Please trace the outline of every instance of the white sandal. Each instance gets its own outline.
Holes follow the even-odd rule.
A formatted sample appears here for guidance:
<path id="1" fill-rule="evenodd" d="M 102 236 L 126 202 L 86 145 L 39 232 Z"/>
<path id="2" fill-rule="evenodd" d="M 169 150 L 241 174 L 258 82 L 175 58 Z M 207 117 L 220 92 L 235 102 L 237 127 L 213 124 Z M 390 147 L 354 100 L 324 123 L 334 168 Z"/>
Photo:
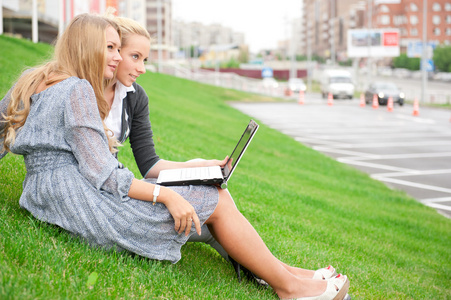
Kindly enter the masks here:
<path id="1" fill-rule="evenodd" d="M 330 265 L 326 268 L 324 268 L 316 270 L 314 274 L 312 279 L 316 279 L 321 280 L 319 279 L 325 280 L 329 279 L 333 277 L 337 276 L 336 270 L 331 266 Z"/>
<path id="2" fill-rule="evenodd" d="M 346 295 L 349 288 L 349 281 L 346 275 L 340 274 L 336 276 L 327 280 L 327 287 L 325 292 L 319 296 L 309 297 L 298 298 L 297 300 L 343 300 Z M 344 280 L 341 278 L 344 277 Z"/>

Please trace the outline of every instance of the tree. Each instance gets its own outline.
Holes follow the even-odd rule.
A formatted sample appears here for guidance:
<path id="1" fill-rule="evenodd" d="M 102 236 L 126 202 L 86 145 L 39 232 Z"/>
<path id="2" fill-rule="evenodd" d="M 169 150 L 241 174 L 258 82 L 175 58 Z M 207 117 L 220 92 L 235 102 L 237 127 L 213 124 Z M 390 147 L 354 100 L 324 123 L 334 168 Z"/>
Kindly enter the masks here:
<path id="1" fill-rule="evenodd" d="M 242 63 L 247 63 L 249 60 L 249 53 L 247 47 L 246 49 L 240 48 L 238 59 L 239 62 Z"/>
<path id="2" fill-rule="evenodd" d="M 437 69 L 444 72 L 451 72 L 451 46 L 447 46 L 443 45 L 435 48 L 433 57 L 433 61 Z"/>
<path id="3" fill-rule="evenodd" d="M 407 56 L 407 54 L 403 53 L 399 56 L 394 58 L 393 61 L 393 67 L 396 68 L 403 68 L 415 71 L 420 69 L 420 58 L 412 58 Z"/>

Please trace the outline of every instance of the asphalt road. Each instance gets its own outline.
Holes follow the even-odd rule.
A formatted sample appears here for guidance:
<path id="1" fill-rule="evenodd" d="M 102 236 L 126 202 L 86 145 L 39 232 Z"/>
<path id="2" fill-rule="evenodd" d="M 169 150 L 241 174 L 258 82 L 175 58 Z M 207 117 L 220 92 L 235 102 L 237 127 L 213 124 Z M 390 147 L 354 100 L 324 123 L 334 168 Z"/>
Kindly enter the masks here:
<path id="1" fill-rule="evenodd" d="M 292 137 L 301 143 L 369 174 L 374 178 L 385 183 L 391 188 L 403 190 L 414 198 L 428 206 L 432 207 L 445 216 L 451 219 L 451 110 L 420 107 L 418 116 L 413 116 L 413 107 L 409 105 L 400 106 L 395 105 L 393 111 L 388 111 L 386 106 L 380 106 L 376 109 L 368 105 L 361 107 L 359 99 L 349 100 L 334 100 L 332 105 L 327 105 L 327 100 L 321 99 L 319 94 L 306 94 L 304 104 L 299 104 L 296 99 L 282 103 L 232 103 L 231 105 L 266 125 Z"/>

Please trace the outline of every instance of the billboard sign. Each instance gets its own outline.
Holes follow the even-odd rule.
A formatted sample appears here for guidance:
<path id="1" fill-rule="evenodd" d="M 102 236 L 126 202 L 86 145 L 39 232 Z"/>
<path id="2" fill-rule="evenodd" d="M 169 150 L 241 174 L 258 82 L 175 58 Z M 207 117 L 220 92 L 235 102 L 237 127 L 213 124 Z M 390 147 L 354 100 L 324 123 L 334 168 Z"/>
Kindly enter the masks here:
<path id="1" fill-rule="evenodd" d="M 416 58 L 422 57 L 423 46 L 423 42 L 419 41 L 415 42 L 409 42 L 407 46 L 407 56 L 410 57 L 418 57 Z M 427 53 L 426 55 L 429 60 L 433 57 L 433 53 L 436 46 L 436 42 L 428 42 L 426 45 L 426 49 Z"/>
<path id="2" fill-rule="evenodd" d="M 397 29 L 355 29 L 353 30 L 348 30 L 348 36 L 347 45 L 348 57 L 396 57 L 400 55 L 399 30 Z"/>
<path id="3" fill-rule="evenodd" d="M 374 0 L 374 5 L 385 4 L 400 4 L 401 2 L 401 0 Z"/>

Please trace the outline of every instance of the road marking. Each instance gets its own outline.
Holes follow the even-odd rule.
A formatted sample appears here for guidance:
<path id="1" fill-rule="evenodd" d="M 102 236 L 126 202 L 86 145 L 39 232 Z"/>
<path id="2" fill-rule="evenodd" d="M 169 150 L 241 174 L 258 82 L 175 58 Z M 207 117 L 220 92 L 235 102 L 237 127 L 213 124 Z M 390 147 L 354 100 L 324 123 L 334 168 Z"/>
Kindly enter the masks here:
<path id="1" fill-rule="evenodd" d="M 371 175 L 371 177 L 377 180 L 382 181 L 388 182 L 396 184 L 414 187 L 416 188 L 429 190 L 447 193 L 451 193 L 451 189 L 445 188 L 429 185 L 416 183 L 404 180 L 395 179 L 387 177 L 382 177 L 375 175 Z"/>
<path id="2" fill-rule="evenodd" d="M 350 148 L 376 148 L 387 147 L 402 146 L 406 147 L 411 146 L 434 146 L 451 145 L 451 141 L 419 141 L 417 142 L 400 142 L 378 143 L 373 143 L 351 144 L 347 144 L 345 147 L 344 145 L 339 143 L 335 144 L 330 144 L 329 147 L 333 147 Z M 320 145 L 317 149 L 322 149 Z"/>
<path id="3" fill-rule="evenodd" d="M 408 176 L 427 175 L 447 174 L 451 173 L 451 169 L 440 169 L 438 170 L 422 170 L 424 171 L 415 170 L 403 172 L 383 173 L 377 173 L 372 175 L 383 177 L 397 177 Z"/>
<path id="4" fill-rule="evenodd" d="M 446 202 L 451 201 L 451 197 L 441 197 L 439 198 L 431 198 L 420 200 L 422 203 L 431 203 L 442 202 Z"/>
<path id="5" fill-rule="evenodd" d="M 367 162 L 361 161 L 347 160 L 342 158 L 338 158 L 337 161 L 347 164 L 367 167 L 379 169 L 388 170 L 399 172 L 412 172 L 416 171 L 416 170 L 386 165 Z"/>
<path id="6" fill-rule="evenodd" d="M 432 208 L 439 209 L 447 211 L 451 211 L 451 206 L 449 206 L 433 203 L 425 203 L 423 204 Z"/>
<path id="7" fill-rule="evenodd" d="M 442 197 L 440 198 L 432 198 L 420 200 L 420 202 L 427 206 L 437 209 L 439 209 L 447 211 L 451 211 L 451 206 L 450 206 L 439 204 L 436 203 L 445 202 L 451 202 L 451 197 Z"/>
<path id="8" fill-rule="evenodd" d="M 346 159 L 351 160 L 383 160 L 398 159 L 419 158 L 428 158 L 447 157 L 451 157 L 451 152 L 443 152 L 439 153 L 418 153 L 398 154 L 378 155 L 374 155 L 358 157 L 346 157 Z"/>
<path id="9" fill-rule="evenodd" d="M 412 116 L 403 115 L 399 114 L 397 114 L 396 117 L 400 119 L 402 119 L 419 123 L 428 124 L 434 124 L 437 122 L 431 119 L 420 118 Z"/>

